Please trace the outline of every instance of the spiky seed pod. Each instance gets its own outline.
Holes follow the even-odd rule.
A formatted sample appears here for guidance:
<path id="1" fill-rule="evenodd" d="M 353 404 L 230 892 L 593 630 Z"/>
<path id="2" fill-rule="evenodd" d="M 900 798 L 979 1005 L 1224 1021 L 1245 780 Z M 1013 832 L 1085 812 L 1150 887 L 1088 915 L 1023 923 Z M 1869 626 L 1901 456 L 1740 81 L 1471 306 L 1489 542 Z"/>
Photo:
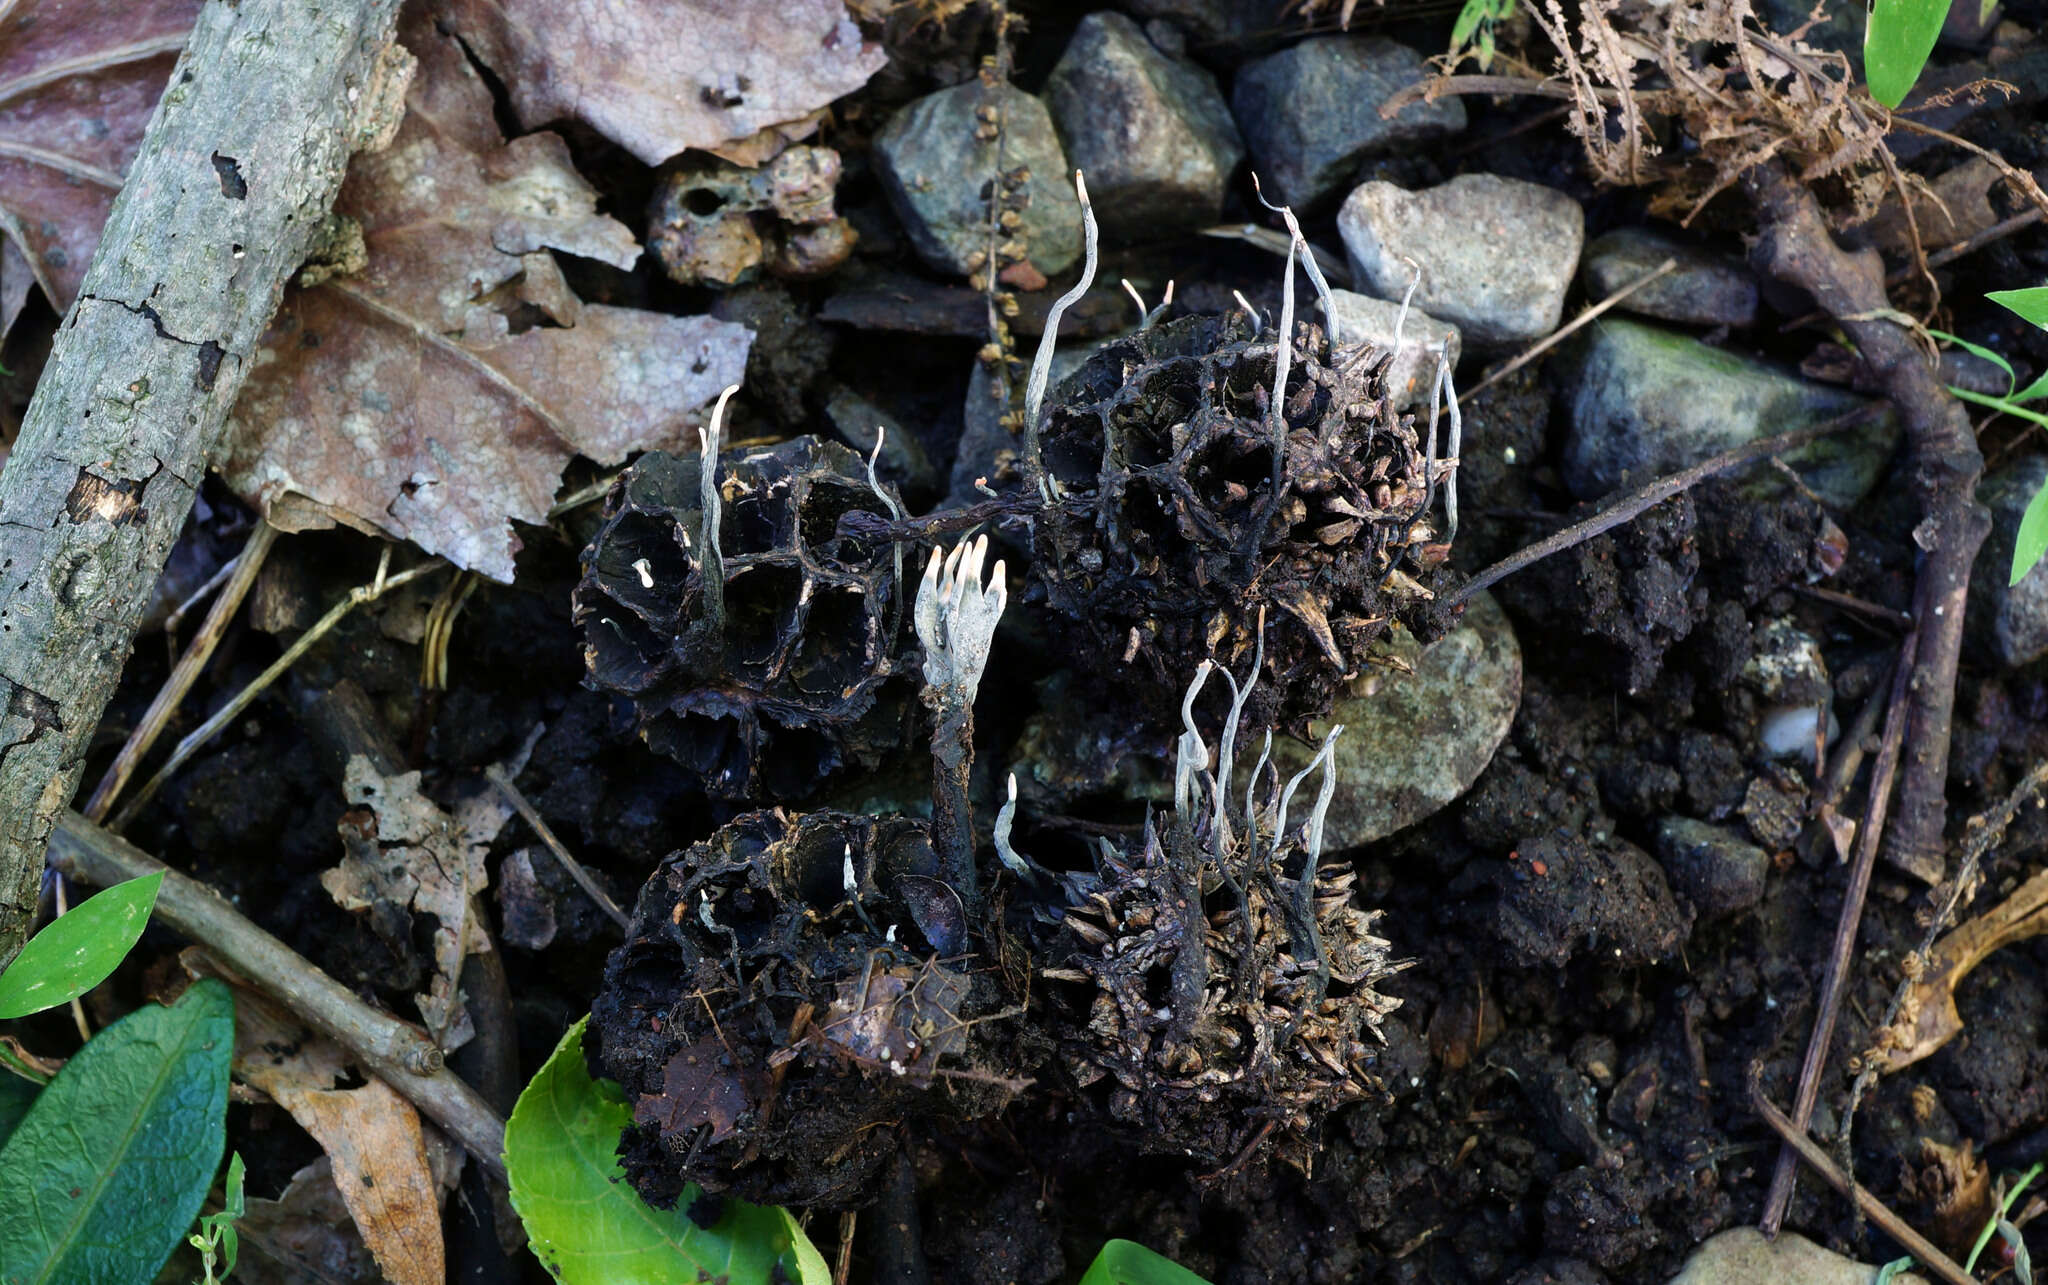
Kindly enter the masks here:
<path id="1" fill-rule="evenodd" d="M 652 1203 L 671 1206 L 686 1182 L 760 1203 L 846 1208 L 867 1202 L 907 1120 L 960 1123 L 999 1108 L 1014 1085 L 973 1069 L 998 1063 L 1008 1024 L 974 1019 L 1003 1008 L 995 980 L 955 962 L 968 944 L 961 907 L 939 881 L 929 834 L 916 820 L 830 812 L 790 815 L 778 810 L 745 814 L 697 845 L 668 857 L 641 890 L 628 940 L 611 954 L 592 1016 L 604 1072 L 622 1085 L 636 1112 L 621 1149 L 629 1178 Z"/>
<path id="2" fill-rule="evenodd" d="M 1384 398 L 1385 353 L 1353 347 L 1326 365 L 1320 334 L 1310 325 L 1297 328 L 1278 438 L 1268 410 L 1275 377 L 1276 336 L 1235 315 L 1186 317 L 1152 327 L 1099 349 L 1051 398 L 1041 432 L 1042 459 L 1057 496 L 1044 514 L 1031 567 L 1076 662 L 1119 684 L 1138 683 L 1164 709 L 1185 688 L 1203 657 L 1241 664 L 1260 608 L 1272 607 L 1271 685 L 1253 720 L 1299 728 L 1327 711 L 1346 678 L 1360 672 L 1368 649 L 1404 605 L 1382 589 L 1410 545 L 1427 496 L 1423 451 L 1411 422 L 1393 415 Z"/>
<path id="3" fill-rule="evenodd" d="M 645 742 L 692 770 L 712 796 L 727 798 L 802 798 L 848 759 L 871 764 L 901 745 L 915 683 L 898 651 L 900 627 L 893 549 L 839 534 L 838 518 L 853 510 L 890 517 L 859 459 L 843 446 L 805 436 L 767 448 L 726 453 L 716 476 L 717 549 L 706 549 L 704 487 L 698 459 L 650 453 L 626 471 L 608 498 L 604 524 L 583 557 L 583 575 L 573 597 L 592 687 L 631 698 Z"/>
<path id="4" fill-rule="evenodd" d="M 1185 698 L 1174 813 L 1128 850 L 1103 842 L 1095 874 L 1068 878 L 1069 907 L 1050 946 L 1056 1001 L 1067 1008 L 1060 1058 L 1075 1087 L 1146 1150 L 1190 1157 L 1205 1166 L 1237 1165 L 1257 1153 L 1274 1155 L 1305 1169 L 1326 1114 L 1375 1090 L 1369 1071 L 1381 1022 L 1400 1002 L 1377 991 L 1375 984 L 1402 967 L 1371 929 L 1379 914 L 1354 904 L 1354 875 L 1346 866 L 1320 864 L 1323 817 L 1331 796 L 1330 738 L 1315 762 L 1283 787 L 1271 776 L 1263 804 L 1230 788 L 1234 757 L 1228 747 L 1252 692 L 1235 688 L 1215 775 L 1207 770 L 1208 751 L 1187 715 L 1209 667 L 1202 666 Z M 1298 832 L 1288 825 L 1295 789 L 1320 765 L 1324 784 Z"/>

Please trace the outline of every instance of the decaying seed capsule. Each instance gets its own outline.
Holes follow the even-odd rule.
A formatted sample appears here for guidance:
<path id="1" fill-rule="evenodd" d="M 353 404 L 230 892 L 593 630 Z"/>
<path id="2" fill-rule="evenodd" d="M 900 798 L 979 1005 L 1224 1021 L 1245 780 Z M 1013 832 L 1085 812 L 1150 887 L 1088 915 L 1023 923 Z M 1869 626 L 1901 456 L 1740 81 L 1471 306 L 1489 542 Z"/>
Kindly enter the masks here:
<path id="1" fill-rule="evenodd" d="M 699 460 L 649 453 L 623 474 L 607 501 L 606 520 L 583 558 L 584 573 L 574 596 L 575 618 L 584 630 L 589 684 L 631 700 L 640 733 L 650 747 L 682 763 L 713 797 L 792 799 L 812 793 L 821 779 L 849 761 L 873 762 L 901 745 L 915 682 L 903 669 L 892 546 L 840 536 L 837 521 L 851 510 L 889 517 L 858 456 L 837 444 L 806 437 L 762 449 L 728 453 L 718 461 L 716 487 L 706 487 Z"/>

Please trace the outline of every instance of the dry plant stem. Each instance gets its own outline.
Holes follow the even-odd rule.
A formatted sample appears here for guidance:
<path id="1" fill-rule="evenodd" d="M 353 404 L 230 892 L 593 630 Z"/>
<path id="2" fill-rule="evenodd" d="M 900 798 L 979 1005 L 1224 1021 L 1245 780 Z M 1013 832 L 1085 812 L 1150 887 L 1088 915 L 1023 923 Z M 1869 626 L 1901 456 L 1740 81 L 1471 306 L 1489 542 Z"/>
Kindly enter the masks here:
<path id="1" fill-rule="evenodd" d="M 1939 938 L 1953 921 L 1963 899 L 1973 888 L 1983 856 L 1998 846 L 2019 809 L 2040 795 L 2048 783 L 2048 759 L 2034 765 L 1995 810 L 1972 819 L 1966 827 L 1958 869 L 1945 885 L 1915 953 L 1919 966 L 1906 968 L 1878 1029 L 1887 1030 L 1894 1026 L 1911 991 L 1934 972 L 1934 956 Z M 1840 1145 L 1846 1147 L 1861 1098 L 1883 1069 L 1897 1069 L 1881 1054 L 1867 1057 L 1852 1087 L 1849 1109 L 1844 1115 L 1839 1137 Z"/>
<path id="2" fill-rule="evenodd" d="M 484 769 L 486 776 L 554 855 L 578 885 L 604 913 L 630 936 L 631 930 L 630 920 L 617 904 L 598 886 L 585 869 L 568 850 L 499 765 L 491 764 Z"/>
<path id="3" fill-rule="evenodd" d="M 75 304 L 64 320 L 0 482 L 0 678 L 0 968 L 17 953 L 32 915 L 48 834 L 77 787 L 87 747 L 133 643 L 149 590 L 160 575 L 284 285 L 312 248 L 354 148 L 386 136 L 411 58 L 389 44 L 398 0 L 214 0 L 203 7 L 109 218 Z"/>
<path id="4" fill-rule="evenodd" d="M 1763 229 L 1751 256 L 1758 267 L 1780 281 L 1806 289 L 1843 328 L 1869 370 L 1876 376 L 1904 421 L 1910 454 L 1910 476 L 1923 518 L 1912 534 L 1922 552 L 1912 612 L 1920 635 L 1919 668 L 1910 685 L 1911 718 L 1907 731 L 1896 826 L 1888 837 L 1885 855 L 1890 862 L 1933 883 L 1940 875 L 1946 814 L 1945 788 L 1955 690 L 1971 567 L 1991 525 L 1988 510 L 1974 498 L 1984 462 L 1963 404 L 1947 392 L 1906 329 L 1891 321 L 1872 319 L 1889 308 L 1882 262 L 1873 251 L 1854 256 L 1834 243 L 1817 201 L 1783 164 L 1773 161 L 1751 171 L 1744 180 Z"/>
<path id="5" fill-rule="evenodd" d="M 1752 1084 L 1751 1103 L 1760 1116 L 1782 1139 L 1789 1153 L 1805 1163 L 1931 1271 L 1954 1285 L 1976 1285 L 1975 1279 L 1960 1266 L 1836 1166 L 1823 1149 L 1764 1097 L 1760 1086 Z"/>
<path id="6" fill-rule="evenodd" d="M 192 939 L 314 1028 L 346 1047 L 365 1069 L 388 1082 L 470 1151 L 475 1160 L 502 1181 L 503 1120 L 463 1081 L 445 1069 L 441 1052 L 419 1028 L 367 1006 L 346 988 L 235 910 L 217 891 L 176 871 L 77 813 L 66 810 L 57 821 L 48 852 L 51 865 L 66 876 L 103 887 L 161 871 L 165 874 L 153 912 L 157 920 Z"/>
<path id="7" fill-rule="evenodd" d="M 354 589 L 297 639 L 274 663 L 262 672 L 211 718 L 180 740 L 163 766 L 130 800 L 110 826 L 117 832 L 124 830 L 174 772 L 200 748 L 238 717 L 254 700 L 288 670 L 317 641 L 336 626 L 351 611 L 412 580 L 442 569 L 447 565 L 437 559 L 391 576 L 380 574 L 375 583 Z"/>
<path id="8" fill-rule="evenodd" d="M 1795 1128 L 1803 1133 L 1810 1121 L 1840 1008 L 1867 892 L 1884 826 L 1910 708 L 1908 694 L 1915 671 L 1915 658 L 1922 636 L 1917 630 L 1903 641 L 1896 666 L 1881 749 L 1874 764 L 1865 813 L 1857 834 L 1855 855 L 1822 984 L 1820 1002 L 1802 1066 L 1792 1116 Z M 1791 1197 L 1798 1157 L 1789 1146 L 1780 1153 L 1759 1225 L 1766 1236 L 1776 1237 Z"/>
<path id="9" fill-rule="evenodd" d="M 1456 609 L 1481 591 L 1548 556 L 1574 546 L 1629 521 L 1655 505 L 1720 472 L 1798 448 L 1827 435 L 1857 425 L 1875 414 L 1874 408 L 1863 408 L 1814 427 L 1793 431 L 1744 444 L 1630 492 L 1599 513 L 1564 528 L 1490 566 L 1442 600 L 1441 611 Z"/>
<path id="10" fill-rule="evenodd" d="M 1463 395 L 1467 402 L 1484 390 L 1524 366 L 1636 292 L 1675 270 L 1678 260 L 1674 257 L 1667 257 L 1660 264 L 1630 282 L 1624 287 L 1584 310 L 1570 321 L 1505 364 Z"/>
<path id="11" fill-rule="evenodd" d="M 202 625 L 133 732 L 99 782 L 83 812 L 95 822 L 104 820 L 114 801 L 155 742 L 210 659 L 231 620 L 254 583 L 277 536 L 276 528 L 259 519 L 235 564 L 233 574 L 214 603 Z"/>

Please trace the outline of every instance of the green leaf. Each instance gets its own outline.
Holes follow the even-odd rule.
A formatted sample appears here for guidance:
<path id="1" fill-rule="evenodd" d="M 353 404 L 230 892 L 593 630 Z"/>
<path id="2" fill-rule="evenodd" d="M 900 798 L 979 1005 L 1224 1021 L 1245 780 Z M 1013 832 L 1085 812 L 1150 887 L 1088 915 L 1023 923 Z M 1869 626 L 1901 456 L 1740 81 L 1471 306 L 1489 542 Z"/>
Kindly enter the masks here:
<path id="1" fill-rule="evenodd" d="M 687 1214 L 700 1190 L 687 1185 L 673 1211 L 649 1207 L 626 1180 L 616 1155 L 621 1134 L 632 1121 L 632 1112 L 614 1083 L 591 1080 L 581 1048 L 587 1016 L 567 1031 L 548 1060 L 523 1091 L 505 1128 L 505 1155 L 511 1198 L 539 1260 L 565 1285 L 663 1285 L 667 1282 L 725 1278 L 733 1285 L 763 1285 L 784 1280 L 800 1285 L 830 1285 L 830 1271 L 821 1255 L 787 1211 L 727 1200 L 714 1224 L 701 1227 Z"/>
<path id="2" fill-rule="evenodd" d="M 2048 486 L 2044 486 L 2032 497 L 2022 517 L 2016 536 L 2009 585 L 2017 585 L 2048 552 Z"/>
<path id="3" fill-rule="evenodd" d="M 2008 378 L 2007 398 L 2011 397 L 2017 378 L 2015 370 L 2003 356 L 1995 351 L 1944 331 L 1928 327 L 1925 332 L 1934 339 L 1954 345 L 1982 359 L 1989 361 L 2004 371 Z"/>
<path id="4" fill-rule="evenodd" d="M 2048 328 L 2048 286 L 1989 292 L 1985 297 L 2006 307 L 2036 326 Z"/>
<path id="5" fill-rule="evenodd" d="M 40 1090 L 38 1085 L 12 1074 L 0 1074 L 0 1148 L 4 1145 L 33 1103 Z"/>
<path id="6" fill-rule="evenodd" d="M 221 1161 L 233 1030 L 233 998 L 224 983 L 208 978 L 193 984 L 174 1006 L 147 1005 L 102 1031 L 73 1056 L 39 1095 L 0 1153 L 0 1279 L 12 1285 L 101 1281 L 116 1285 L 152 1279 L 191 1226 Z"/>
<path id="7" fill-rule="evenodd" d="M 1127 1240 L 1115 1239 L 1107 1241 L 1082 1278 L 1080 1285 L 1209 1285 L 1206 1281 L 1185 1268 L 1143 1246 Z"/>
<path id="8" fill-rule="evenodd" d="M 1941 30 L 1950 0 L 1872 0 L 1865 34 L 1864 57 L 1867 83 L 1872 96 L 1889 108 L 1896 108 L 1904 99 L 1919 76 Z"/>
<path id="9" fill-rule="evenodd" d="M 61 1005 L 89 991 L 110 975 L 137 941 L 151 913 L 163 876 L 162 871 L 105 889 L 53 921 L 32 938 L 0 976 L 0 1020 L 14 1019 Z"/>

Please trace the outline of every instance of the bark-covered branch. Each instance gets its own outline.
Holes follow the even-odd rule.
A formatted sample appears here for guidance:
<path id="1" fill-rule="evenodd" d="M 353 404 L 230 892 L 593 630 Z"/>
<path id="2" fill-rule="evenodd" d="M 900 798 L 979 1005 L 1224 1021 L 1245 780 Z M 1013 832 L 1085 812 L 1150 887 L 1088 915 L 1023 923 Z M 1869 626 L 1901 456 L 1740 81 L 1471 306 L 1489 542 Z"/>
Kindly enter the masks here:
<path id="1" fill-rule="evenodd" d="M 1991 525 L 1989 511 L 1974 498 L 1984 463 L 1964 406 L 1943 387 L 1936 370 L 1905 327 L 1890 319 L 1883 264 L 1874 250 L 1851 254 L 1834 241 L 1816 199 L 1783 162 L 1755 166 L 1744 181 L 1759 216 L 1760 234 L 1751 255 L 1759 269 L 1811 293 L 1820 307 L 1837 320 L 1902 417 L 1910 450 L 1910 478 L 1923 516 L 1913 535 L 1921 552 L 1913 613 L 1920 636 L 1918 672 L 1909 688 L 1910 711 L 1895 818 L 1884 847 L 1887 860 L 1933 883 L 1941 878 L 1946 810 L 1945 790 L 1957 672 L 1971 568 Z"/>
<path id="2" fill-rule="evenodd" d="M 128 655 L 146 598 L 181 527 L 282 288 L 320 237 L 351 152 L 389 140 L 412 61 L 389 43 L 398 0 L 212 0 L 204 9 L 163 94 L 72 309 L 65 317 L 0 484 L 0 964 L 11 961 L 27 931 L 49 832 L 77 786 L 85 750 Z"/>

